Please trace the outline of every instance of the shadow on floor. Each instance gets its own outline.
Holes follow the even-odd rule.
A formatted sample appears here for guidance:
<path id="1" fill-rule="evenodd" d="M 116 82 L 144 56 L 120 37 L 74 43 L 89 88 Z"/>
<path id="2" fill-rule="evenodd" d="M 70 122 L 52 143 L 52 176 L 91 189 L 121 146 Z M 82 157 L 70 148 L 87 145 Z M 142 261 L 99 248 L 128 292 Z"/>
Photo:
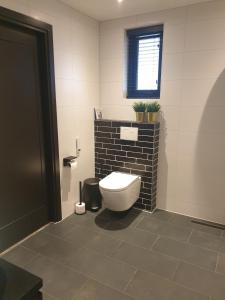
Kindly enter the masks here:
<path id="1" fill-rule="evenodd" d="M 142 213 L 142 211 L 135 209 L 132 208 L 128 210 L 121 212 L 117 212 L 111 211 L 107 209 L 103 209 L 95 218 L 95 222 L 97 226 L 105 229 L 114 231 L 115 230 L 120 230 L 124 228 L 126 228 L 133 225 L 137 219 Z M 107 220 L 108 222 L 105 221 Z"/>

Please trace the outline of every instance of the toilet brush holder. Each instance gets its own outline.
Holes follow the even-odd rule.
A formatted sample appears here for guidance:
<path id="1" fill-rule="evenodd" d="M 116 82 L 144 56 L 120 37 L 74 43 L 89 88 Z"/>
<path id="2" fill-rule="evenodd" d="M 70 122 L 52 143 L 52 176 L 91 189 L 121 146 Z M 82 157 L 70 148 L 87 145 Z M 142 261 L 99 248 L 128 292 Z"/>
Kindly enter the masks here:
<path id="1" fill-rule="evenodd" d="M 86 203 L 82 202 L 82 183 L 80 180 L 79 185 L 79 191 L 80 199 L 79 203 L 76 203 L 75 208 L 75 213 L 79 215 L 85 214 L 86 210 L 85 209 L 85 204 Z"/>

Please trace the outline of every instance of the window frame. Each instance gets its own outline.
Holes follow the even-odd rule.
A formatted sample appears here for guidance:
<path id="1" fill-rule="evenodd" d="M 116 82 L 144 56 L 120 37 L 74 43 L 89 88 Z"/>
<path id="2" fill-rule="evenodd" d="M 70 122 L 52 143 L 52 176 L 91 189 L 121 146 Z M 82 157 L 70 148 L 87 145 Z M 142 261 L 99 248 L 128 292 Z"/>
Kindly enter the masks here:
<path id="1" fill-rule="evenodd" d="M 161 25 L 151 26 L 134 29 L 127 30 L 127 43 L 128 47 L 127 68 L 127 99 L 160 99 L 161 83 L 162 60 L 163 42 L 163 29 L 164 27 L 162 23 Z M 137 90 L 138 72 L 138 48 L 139 40 L 144 39 L 149 35 L 153 35 L 154 34 L 160 38 L 159 62 L 158 69 L 158 90 Z"/>

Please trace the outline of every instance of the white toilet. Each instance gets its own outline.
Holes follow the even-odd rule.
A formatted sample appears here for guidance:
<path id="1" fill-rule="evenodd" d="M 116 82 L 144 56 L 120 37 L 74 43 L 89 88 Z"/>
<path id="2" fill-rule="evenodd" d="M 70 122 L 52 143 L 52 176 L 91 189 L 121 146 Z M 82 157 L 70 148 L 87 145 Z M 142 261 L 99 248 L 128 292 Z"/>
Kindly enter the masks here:
<path id="1" fill-rule="evenodd" d="M 141 184 L 141 178 L 140 176 L 123 173 L 117 172 L 112 172 L 112 173 L 100 181 L 99 184 L 101 194 L 102 194 L 105 207 L 113 211 L 123 211 L 127 210 L 132 207 L 132 205 L 136 202 L 139 197 L 140 190 Z"/>

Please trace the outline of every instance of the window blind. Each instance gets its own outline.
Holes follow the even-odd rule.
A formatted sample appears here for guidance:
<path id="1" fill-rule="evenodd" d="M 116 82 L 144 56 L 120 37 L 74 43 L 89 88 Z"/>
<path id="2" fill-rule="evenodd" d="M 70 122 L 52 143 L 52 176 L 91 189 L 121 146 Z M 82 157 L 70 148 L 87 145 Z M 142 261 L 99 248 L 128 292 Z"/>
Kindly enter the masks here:
<path id="1" fill-rule="evenodd" d="M 163 25 L 155 25 L 157 26 L 143 27 L 144 28 L 131 29 L 127 31 L 128 44 L 128 48 L 127 89 L 127 97 L 132 99 L 137 98 L 151 98 L 153 99 L 160 98 L 161 77 L 162 55 L 163 33 Z"/>
<path id="2" fill-rule="evenodd" d="M 159 63 L 160 39 L 161 38 L 152 36 L 153 37 L 143 38 L 145 39 L 140 39 L 138 45 L 138 60 L 137 81 L 137 89 L 140 90 L 157 90 L 158 88 L 158 73 Z"/>

